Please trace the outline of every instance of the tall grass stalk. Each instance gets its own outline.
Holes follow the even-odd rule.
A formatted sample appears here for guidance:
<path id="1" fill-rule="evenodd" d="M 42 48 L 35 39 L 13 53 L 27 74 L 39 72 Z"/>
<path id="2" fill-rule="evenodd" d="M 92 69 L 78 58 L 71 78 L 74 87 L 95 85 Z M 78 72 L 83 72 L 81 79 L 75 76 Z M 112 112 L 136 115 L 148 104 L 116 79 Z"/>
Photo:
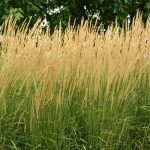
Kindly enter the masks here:
<path id="1" fill-rule="evenodd" d="M 132 27 L 120 31 L 118 27 L 110 26 L 106 33 L 99 32 L 87 22 L 82 21 L 81 25 L 76 29 L 69 25 L 67 29 L 62 33 L 61 28 L 56 29 L 51 36 L 49 30 L 43 33 L 40 29 L 40 21 L 38 21 L 32 29 L 29 29 L 27 22 L 23 23 L 21 28 L 17 29 L 15 27 L 16 22 L 10 18 L 3 24 L 0 35 L 0 149 L 4 149 L 27 150 L 31 149 L 54 150 L 114 150 L 142 150 L 150 149 L 150 67 L 150 18 L 147 22 L 146 28 L 144 27 L 139 16 L 133 22 Z"/>

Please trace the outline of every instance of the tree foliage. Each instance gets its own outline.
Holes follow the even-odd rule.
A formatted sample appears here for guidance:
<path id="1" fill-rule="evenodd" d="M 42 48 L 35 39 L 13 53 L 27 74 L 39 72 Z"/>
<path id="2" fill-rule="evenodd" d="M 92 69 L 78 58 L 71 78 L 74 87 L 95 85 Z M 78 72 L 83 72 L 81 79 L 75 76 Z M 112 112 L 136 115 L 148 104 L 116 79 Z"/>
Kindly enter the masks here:
<path id="1" fill-rule="evenodd" d="M 60 23 L 60 19 L 63 27 L 67 25 L 69 17 L 71 18 L 71 22 L 73 23 L 75 18 L 77 24 L 78 24 L 83 17 L 85 20 L 89 18 L 95 19 L 93 18 L 96 16 L 100 23 L 104 23 L 105 28 L 115 20 L 117 16 L 118 22 L 121 26 L 122 21 L 129 15 L 131 16 L 131 20 L 135 15 L 138 9 L 139 10 L 143 12 L 143 19 L 145 23 L 150 11 L 150 0 L 60 0 L 49 0 L 45 1 L 41 0 L 19 0 L 21 1 L 15 0 L 2 0 L 0 3 L 0 25 L 5 20 L 8 15 L 12 15 L 16 18 L 17 18 L 19 23 L 30 16 L 33 16 L 32 25 L 36 19 L 40 17 L 41 18 L 46 18 L 52 28 L 53 28 Z"/>

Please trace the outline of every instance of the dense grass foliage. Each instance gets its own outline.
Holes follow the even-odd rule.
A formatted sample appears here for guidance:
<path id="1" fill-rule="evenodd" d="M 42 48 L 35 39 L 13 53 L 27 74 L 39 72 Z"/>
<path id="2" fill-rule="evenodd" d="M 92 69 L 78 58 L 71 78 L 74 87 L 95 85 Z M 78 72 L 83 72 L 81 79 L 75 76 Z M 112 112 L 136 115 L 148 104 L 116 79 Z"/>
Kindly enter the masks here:
<path id="1" fill-rule="evenodd" d="M 0 149 L 13 150 L 108 150 L 146 150 L 150 149 L 150 53 L 150 19 L 144 29 L 139 16 L 134 22 L 131 28 L 126 28 L 121 31 L 116 27 L 110 27 L 105 33 L 99 32 L 87 22 L 82 22 L 80 26 L 75 30 L 70 25 L 63 34 L 60 29 L 56 29 L 53 35 L 49 36 L 49 30 L 44 33 L 40 32 L 40 24 L 38 21 L 33 28 L 29 30 L 25 22 L 20 29 L 15 30 L 15 21 L 8 19 L 2 27 L 0 37 Z"/>

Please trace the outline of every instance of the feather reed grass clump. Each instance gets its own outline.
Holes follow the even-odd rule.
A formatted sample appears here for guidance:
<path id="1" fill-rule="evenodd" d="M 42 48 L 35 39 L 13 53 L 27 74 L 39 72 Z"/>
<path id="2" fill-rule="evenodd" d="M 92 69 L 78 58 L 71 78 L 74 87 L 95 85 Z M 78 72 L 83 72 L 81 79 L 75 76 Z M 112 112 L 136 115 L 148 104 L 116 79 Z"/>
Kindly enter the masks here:
<path id="1" fill-rule="evenodd" d="M 3 24 L 0 35 L 0 131 L 0 149 L 13 149 L 17 150 L 24 149 L 75 150 L 105 150 L 113 150 L 134 149 L 138 150 L 150 149 L 150 110 L 150 22 L 150 18 L 147 23 L 145 28 L 141 21 L 141 16 L 138 16 L 133 22 L 132 27 L 120 30 L 116 27 L 110 26 L 106 33 L 100 32 L 88 22 L 82 21 L 81 25 L 76 29 L 69 25 L 63 33 L 60 28 L 56 29 L 51 36 L 48 29 L 45 33 L 40 31 L 40 21 L 38 21 L 32 29 L 28 29 L 28 23 L 24 22 L 19 29 L 15 28 L 16 21 L 9 19 Z"/>

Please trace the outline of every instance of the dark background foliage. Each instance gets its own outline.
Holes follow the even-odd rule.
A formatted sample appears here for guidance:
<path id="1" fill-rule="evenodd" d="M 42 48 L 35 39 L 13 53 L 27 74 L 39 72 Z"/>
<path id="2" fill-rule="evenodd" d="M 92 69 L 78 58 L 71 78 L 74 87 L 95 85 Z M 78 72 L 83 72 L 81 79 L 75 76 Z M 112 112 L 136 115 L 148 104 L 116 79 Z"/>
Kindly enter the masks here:
<path id="1" fill-rule="evenodd" d="M 46 0 L 18 0 L 1 0 L 0 3 L 0 24 L 2 24 L 7 17 L 8 15 L 12 15 L 16 18 L 18 19 L 18 24 L 19 24 L 25 19 L 31 16 L 33 17 L 31 24 L 32 26 L 37 19 L 38 18 L 47 19 L 51 28 L 53 28 L 57 25 L 58 25 L 61 19 L 62 27 L 66 27 L 68 22 L 69 17 L 71 21 L 72 24 L 74 21 L 74 19 L 76 19 L 76 23 L 79 23 L 82 17 L 83 18 L 85 19 L 92 18 L 92 20 L 94 15 L 98 16 L 99 22 L 99 23 L 103 23 L 105 28 L 110 24 L 116 20 L 116 16 L 120 27 L 124 19 L 126 19 L 129 14 L 131 18 L 132 19 L 135 15 L 138 9 L 140 11 L 143 13 L 143 20 L 145 23 L 147 18 L 150 11 L 150 0 Z M 62 8 L 61 9 L 57 11 L 52 11 L 58 8 Z"/>

